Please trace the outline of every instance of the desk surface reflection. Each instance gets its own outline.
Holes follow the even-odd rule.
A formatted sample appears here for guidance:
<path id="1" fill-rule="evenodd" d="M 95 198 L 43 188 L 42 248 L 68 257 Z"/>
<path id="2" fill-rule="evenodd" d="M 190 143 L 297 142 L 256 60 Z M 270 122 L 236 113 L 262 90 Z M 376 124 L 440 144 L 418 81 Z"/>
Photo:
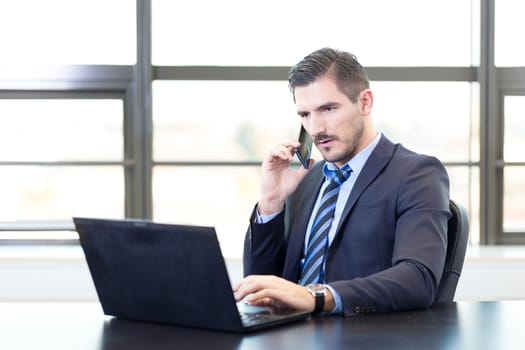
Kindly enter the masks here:
<path id="1" fill-rule="evenodd" d="M 502 301 L 498 302 L 468 302 L 446 303 L 424 310 L 343 318 L 339 317 L 312 318 L 308 320 L 245 335 L 219 332 L 118 319 L 103 315 L 100 305 L 96 303 L 0 303 L 0 349 L 109 350 L 124 349 L 246 349 L 254 350 L 279 349 L 460 349 L 525 349 L 522 332 L 525 321 L 525 301 Z"/>

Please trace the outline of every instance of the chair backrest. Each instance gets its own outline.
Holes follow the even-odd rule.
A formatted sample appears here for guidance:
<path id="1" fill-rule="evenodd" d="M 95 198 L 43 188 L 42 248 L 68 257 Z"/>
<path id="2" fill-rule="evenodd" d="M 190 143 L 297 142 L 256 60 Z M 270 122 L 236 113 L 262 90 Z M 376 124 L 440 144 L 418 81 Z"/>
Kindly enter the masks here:
<path id="1" fill-rule="evenodd" d="M 445 264 L 442 276 L 438 288 L 434 303 L 453 301 L 456 289 L 462 270 L 468 242 L 469 230 L 469 222 L 468 215 L 464 207 L 456 201 L 450 200 L 449 206 L 452 214 L 448 222 L 448 240 Z"/>

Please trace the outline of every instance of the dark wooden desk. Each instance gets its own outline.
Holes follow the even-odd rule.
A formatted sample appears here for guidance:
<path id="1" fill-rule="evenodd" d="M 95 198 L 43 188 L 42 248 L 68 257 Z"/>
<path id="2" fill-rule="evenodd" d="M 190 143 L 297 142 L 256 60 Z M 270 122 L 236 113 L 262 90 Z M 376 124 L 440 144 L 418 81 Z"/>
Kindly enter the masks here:
<path id="1" fill-rule="evenodd" d="M 144 349 L 248 349 L 252 350 L 297 349 L 426 349 L 459 349 L 463 350 L 502 349 L 525 349 L 525 301 L 506 301 L 502 302 L 464 302 L 444 304 L 428 310 L 344 318 L 338 317 L 314 318 L 307 321 L 246 335 L 224 333 L 187 328 L 122 320 L 104 316 L 98 303 L 0 303 L 0 350 L 21 349 L 85 350 Z"/>

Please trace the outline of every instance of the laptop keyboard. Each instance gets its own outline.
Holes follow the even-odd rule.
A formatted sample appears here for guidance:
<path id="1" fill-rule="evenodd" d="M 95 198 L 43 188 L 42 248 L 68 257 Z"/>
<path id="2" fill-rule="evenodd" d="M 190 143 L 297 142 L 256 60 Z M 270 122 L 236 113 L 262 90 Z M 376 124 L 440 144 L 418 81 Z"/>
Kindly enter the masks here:
<path id="1" fill-rule="evenodd" d="M 272 315 L 268 312 L 252 313 L 245 313 L 241 312 L 240 315 L 241 316 L 241 320 L 244 326 L 250 326 L 254 325 L 271 321 L 276 319 L 276 315 Z"/>
<path id="2" fill-rule="evenodd" d="M 248 327 L 263 324 L 282 319 L 287 318 L 286 314 L 277 314 L 270 309 L 265 307 L 252 306 L 243 302 L 238 302 L 237 306 L 239 313 L 243 326 Z"/>

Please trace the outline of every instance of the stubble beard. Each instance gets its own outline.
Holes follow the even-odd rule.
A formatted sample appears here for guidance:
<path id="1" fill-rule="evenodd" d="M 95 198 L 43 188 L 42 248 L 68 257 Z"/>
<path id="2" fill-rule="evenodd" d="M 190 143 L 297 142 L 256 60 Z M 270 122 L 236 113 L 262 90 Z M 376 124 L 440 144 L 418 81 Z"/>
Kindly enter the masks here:
<path id="1" fill-rule="evenodd" d="M 361 120 L 358 124 L 355 130 L 349 137 L 341 139 L 340 137 L 336 137 L 336 140 L 344 145 L 349 145 L 338 152 L 335 149 L 332 155 L 332 148 L 329 148 L 324 151 L 320 150 L 321 153 L 326 161 L 334 163 L 345 164 L 357 154 L 359 146 L 364 134 L 365 128 L 364 121 Z"/>

